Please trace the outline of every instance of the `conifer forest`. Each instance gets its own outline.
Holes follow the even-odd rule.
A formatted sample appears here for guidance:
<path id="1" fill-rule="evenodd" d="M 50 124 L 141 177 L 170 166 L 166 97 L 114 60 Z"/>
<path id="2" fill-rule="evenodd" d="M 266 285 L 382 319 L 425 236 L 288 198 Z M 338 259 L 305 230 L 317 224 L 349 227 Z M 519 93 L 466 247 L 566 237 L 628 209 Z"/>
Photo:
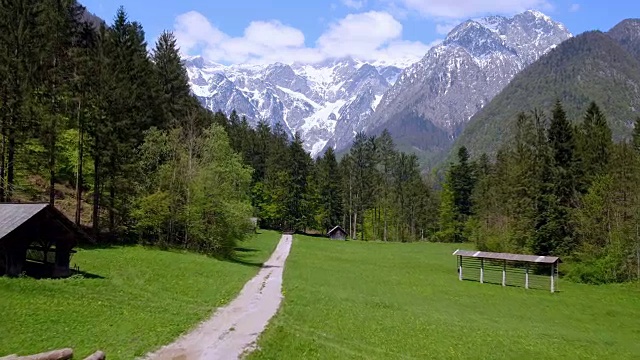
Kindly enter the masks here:
<path id="1" fill-rule="evenodd" d="M 250 218 L 257 217 L 261 228 L 321 234 L 340 224 L 352 240 L 405 242 L 426 241 L 473 243 L 481 250 L 563 256 L 565 275 L 579 282 L 596 283 L 622 282 L 640 278 L 640 118 L 630 127 L 628 138 L 615 143 L 604 112 L 593 102 L 579 119 L 568 118 L 559 100 L 552 109 L 520 109 L 514 136 L 506 140 L 495 154 L 472 154 L 463 146 L 456 149 L 457 161 L 429 172 L 423 169 L 416 155 L 398 150 L 388 130 L 374 136 L 359 132 L 348 152 L 336 153 L 330 148 L 314 160 L 304 148 L 300 135 L 290 136 L 282 126 L 271 127 L 263 121 L 253 128 L 243 116 L 205 110 L 191 92 L 188 77 L 173 33 L 163 32 L 155 44 L 147 45 L 142 24 L 130 19 L 121 7 L 109 24 L 85 17 L 84 9 L 73 0 L 3 1 L 0 16 L 3 30 L 0 35 L 0 202 L 45 201 L 62 208 L 78 224 L 85 226 L 98 242 L 132 243 L 181 248 L 227 258 L 252 229 Z"/>

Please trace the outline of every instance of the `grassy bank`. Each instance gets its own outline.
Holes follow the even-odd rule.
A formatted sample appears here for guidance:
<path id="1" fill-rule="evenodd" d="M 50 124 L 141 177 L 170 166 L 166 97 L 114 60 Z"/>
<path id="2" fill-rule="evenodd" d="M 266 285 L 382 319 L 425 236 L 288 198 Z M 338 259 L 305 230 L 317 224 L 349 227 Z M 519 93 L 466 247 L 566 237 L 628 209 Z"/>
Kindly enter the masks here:
<path id="1" fill-rule="evenodd" d="M 110 359 L 131 359 L 171 341 L 211 314 L 213 309 L 229 302 L 258 270 L 261 263 L 269 257 L 280 237 L 278 233 L 265 231 L 241 244 L 237 262 L 221 261 L 195 254 L 149 249 L 137 246 L 79 250 L 72 259 L 72 264 L 78 264 L 81 270 L 89 274 L 86 278 L 73 278 L 62 280 L 36 280 L 28 278 L 12 279 L 0 277 L 0 356 L 13 353 L 27 354 L 71 346 L 79 359 L 101 348 Z"/>
<path id="2" fill-rule="evenodd" d="M 560 292 L 553 294 L 543 291 L 457 280 L 456 261 L 451 254 L 456 245 L 418 243 L 414 244 L 343 242 L 296 236 L 286 267 L 284 280 L 285 298 L 283 306 L 259 342 L 260 350 L 252 355 L 251 359 L 297 359 L 304 358 L 339 359 L 443 358 L 504 359 L 596 359 L 640 359 L 640 287 L 636 284 L 597 286 L 582 285 L 560 280 Z"/>

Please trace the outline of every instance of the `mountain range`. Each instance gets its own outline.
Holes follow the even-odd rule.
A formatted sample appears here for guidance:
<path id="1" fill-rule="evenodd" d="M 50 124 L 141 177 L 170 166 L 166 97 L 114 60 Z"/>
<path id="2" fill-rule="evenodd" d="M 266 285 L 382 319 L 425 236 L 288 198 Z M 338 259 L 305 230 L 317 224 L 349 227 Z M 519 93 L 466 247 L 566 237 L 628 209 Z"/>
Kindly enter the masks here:
<path id="1" fill-rule="evenodd" d="M 514 131 L 517 114 L 535 109 L 542 110 L 548 114 L 557 98 L 561 101 L 569 119 L 579 123 L 590 101 L 595 101 L 606 116 L 616 141 L 629 138 L 633 128 L 635 118 L 640 116 L 640 19 L 629 19 L 621 22 L 608 32 L 592 31 L 581 34 L 564 42 L 521 72 L 486 106 L 474 116 L 456 141 L 456 147 L 465 146 L 475 155 L 485 152 L 491 154 L 495 153 L 500 145 L 510 138 Z"/>
<path id="2" fill-rule="evenodd" d="M 290 134 L 299 132 L 312 155 L 317 155 L 329 146 L 339 150 L 348 148 L 357 132 L 378 133 L 387 128 L 400 146 L 424 153 L 424 157 L 440 156 L 448 150 L 471 117 L 487 104 L 523 69 L 572 35 L 565 26 L 536 11 L 527 11 L 510 18 L 495 16 L 466 21 L 453 29 L 442 43 L 430 49 L 421 60 L 413 64 L 386 64 L 366 62 L 351 58 L 335 59 L 313 64 L 223 65 L 209 62 L 200 57 L 189 57 L 185 61 L 193 92 L 205 107 L 230 113 L 234 109 L 240 114 L 246 116 L 251 125 L 264 120 L 272 126 L 280 122 Z"/>

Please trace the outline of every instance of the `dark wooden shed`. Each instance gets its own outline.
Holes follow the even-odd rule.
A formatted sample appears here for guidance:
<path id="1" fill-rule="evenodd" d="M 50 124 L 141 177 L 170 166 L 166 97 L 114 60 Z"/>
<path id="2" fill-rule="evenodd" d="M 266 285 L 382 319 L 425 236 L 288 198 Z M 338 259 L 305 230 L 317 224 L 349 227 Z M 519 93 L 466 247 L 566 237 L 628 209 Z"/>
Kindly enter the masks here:
<path id="1" fill-rule="evenodd" d="M 37 269 L 37 275 L 45 277 L 65 277 L 70 275 L 70 260 L 73 249 L 81 239 L 90 241 L 89 237 L 78 227 L 56 208 L 48 204 L 26 204 L 2 203 L 0 207 L 0 275 L 17 276 L 27 269 Z"/>
<path id="2" fill-rule="evenodd" d="M 327 236 L 332 239 L 337 240 L 346 240 L 347 235 L 346 231 L 339 226 L 336 226 L 327 233 Z"/>

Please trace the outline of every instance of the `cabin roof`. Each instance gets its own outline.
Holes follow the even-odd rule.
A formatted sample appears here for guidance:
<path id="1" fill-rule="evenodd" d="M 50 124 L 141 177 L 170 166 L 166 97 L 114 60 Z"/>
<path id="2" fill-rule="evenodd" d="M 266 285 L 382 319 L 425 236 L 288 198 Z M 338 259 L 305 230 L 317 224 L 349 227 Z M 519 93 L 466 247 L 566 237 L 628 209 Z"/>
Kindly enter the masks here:
<path id="1" fill-rule="evenodd" d="M 92 240 L 86 233 L 70 220 L 62 213 L 54 207 L 46 203 L 2 203 L 0 206 L 0 242 L 6 237 L 29 221 L 37 215 L 43 212 L 47 212 L 47 217 L 53 221 L 57 222 L 61 225 L 68 231 L 74 234 L 75 238 L 82 238 L 88 241 Z M 42 224 L 38 224 L 35 226 L 42 226 Z"/>
<path id="2" fill-rule="evenodd" d="M 340 225 L 336 226 L 329 231 L 328 232 L 327 234 L 330 235 L 336 232 L 337 231 L 342 231 L 345 235 L 346 233 L 346 232 Z"/>
<path id="3" fill-rule="evenodd" d="M 457 249 L 453 254 L 454 255 L 465 257 L 469 257 L 487 259 L 499 260 L 516 261 L 534 263 L 555 263 L 561 261 L 559 257 L 551 256 L 523 255 L 523 254 L 500 253 L 477 251 L 461 250 Z"/>
<path id="4" fill-rule="evenodd" d="M 24 223 L 36 215 L 48 206 L 48 204 L 0 204 L 0 240 L 12 232 Z"/>

